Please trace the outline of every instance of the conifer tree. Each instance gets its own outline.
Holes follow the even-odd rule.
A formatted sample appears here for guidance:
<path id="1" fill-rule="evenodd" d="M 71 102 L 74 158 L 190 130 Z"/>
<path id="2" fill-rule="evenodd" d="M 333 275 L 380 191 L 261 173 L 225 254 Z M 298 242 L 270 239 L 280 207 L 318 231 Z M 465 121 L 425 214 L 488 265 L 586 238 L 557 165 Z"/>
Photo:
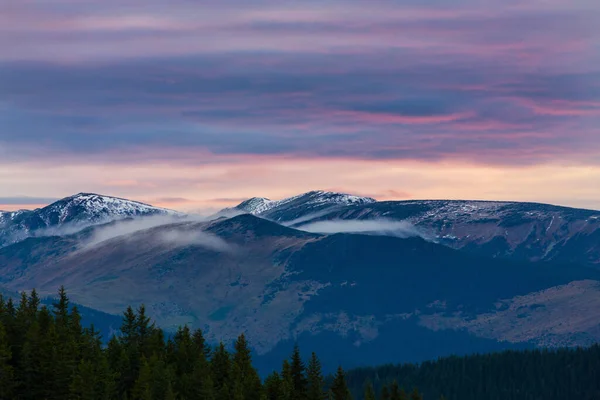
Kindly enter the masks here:
<path id="1" fill-rule="evenodd" d="M 383 400 L 390 400 L 390 392 L 387 386 L 384 385 L 382 388 L 381 393 L 380 399 Z"/>
<path id="2" fill-rule="evenodd" d="M 169 381 L 166 390 L 164 399 L 167 400 L 176 400 L 177 398 L 177 396 L 173 389 L 173 387 L 171 383 L 171 381 Z"/>
<path id="3" fill-rule="evenodd" d="M 10 345 L 3 323 L 0 320 L 0 399 L 9 399 L 14 398 L 13 390 L 15 386 L 14 375 L 14 370 L 11 364 L 12 356 Z"/>
<path id="4" fill-rule="evenodd" d="M 211 351 L 210 346 L 207 344 L 205 338 L 204 338 L 202 330 L 198 329 L 196 329 L 193 333 L 193 340 L 198 350 L 199 351 L 203 354 L 206 360 L 210 359 Z"/>
<path id="5" fill-rule="evenodd" d="M 143 304 L 138 307 L 135 321 L 134 325 L 135 325 L 136 336 L 139 344 L 140 349 L 139 350 L 140 354 L 148 358 L 152 355 L 152 350 L 151 346 L 152 340 L 152 335 L 155 329 L 155 325 L 151 321 L 151 320 L 146 314 L 146 310 Z"/>
<path id="6" fill-rule="evenodd" d="M 331 392 L 334 400 L 351 400 L 350 392 L 347 386 L 345 377 L 345 373 L 341 366 L 339 366 L 335 375 L 331 388 Z"/>
<path id="7" fill-rule="evenodd" d="M 25 336 L 18 367 L 18 386 L 17 390 L 21 393 L 23 398 L 28 399 L 32 399 L 43 398 L 44 394 L 43 377 L 40 370 L 39 359 L 37 356 L 40 338 L 39 325 L 35 322 L 28 327 Z"/>
<path id="8" fill-rule="evenodd" d="M 186 326 L 178 329 L 173 338 L 174 352 L 170 361 L 174 364 L 174 370 L 177 377 L 175 389 L 182 398 L 190 398 L 195 389 L 195 384 L 192 380 L 192 376 L 194 368 L 198 359 L 198 354 L 195 350 L 195 346 L 192 340 L 190 329 Z"/>
<path id="9" fill-rule="evenodd" d="M 96 393 L 97 385 L 97 378 L 92 361 L 86 360 L 82 360 L 79 365 L 76 372 L 75 372 L 73 380 L 70 386 L 70 398 L 74 400 L 95 400 L 100 396 Z"/>
<path id="10" fill-rule="evenodd" d="M 421 394 L 419 392 L 417 388 L 414 388 L 411 394 L 410 399 L 411 400 L 423 400 L 423 398 Z"/>
<path id="11" fill-rule="evenodd" d="M 400 388 L 400 400 L 409 400 L 409 396 L 408 395 L 404 389 L 405 388 Z"/>
<path id="12" fill-rule="evenodd" d="M 275 371 L 268 376 L 267 377 L 264 384 L 266 397 L 267 400 L 279 400 L 283 398 L 282 385 L 282 381 L 279 373 Z"/>
<path id="13" fill-rule="evenodd" d="M 290 363 L 291 372 L 293 383 L 293 392 L 292 396 L 293 400 L 305 400 L 308 395 L 308 383 L 306 375 L 306 369 L 303 361 L 301 357 L 299 346 L 296 344 L 293 350 Z"/>
<path id="14" fill-rule="evenodd" d="M 132 393 L 132 400 L 152 400 L 152 372 L 148 360 L 143 356 L 141 363 L 139 375 L 134 385 Z"/>
<path id="15" fill-rule="evenodd" d="M 281 376 L 281 400 L 292 400 L 294 389 L 294 385 L 293 376 L 291 370 L 291 366 L 288 360 L 284 360 L 283 362 Z"/>
<path id="16" fill-rule="evenodd" d="M 62 329 L 61 334 L 66 334 L 68 324 L 69 312 L 69 299 L 66 293 L 64 286 L 61 286 L 59 290 L 59 295 L 58 302 L 53 303 L 54 313 L 56 321 L 57 326 Z"/>
<path id="17" fill-rule="evenodd" d="M 214 352 L 211 362 L 211 371 L 214 388 L 216 393 L 221 396 L 230 391 L 228 387 L 226 391 L 223 388 L 229 380 L 231 368 L 230 356 L 222 342 L 221 342 Z"/>
<path id="18" fill-rule="evenodd" d="M 218 391 L 217 398 L 217 400 L 231 400 L 230 391 L 226 381 L 220 388 Z"/>
<path id="19" fill-rule="evenodd" d="M 376 400 L 376 398 L 372 383 L 369 381 L 368 381 L 365 387 L 364 395 L 364 399 L 367 400 Z"/>
<path id="20" fill-rule="evenodd" d="M 307 368 L 308 390 L 308 394 L 307 396 L 308 400 L 323 400 L 326 398 L 326 394 L 324 390 L 324 378 L 322 374 L 322 369 L 321 364 L 315 352 L 313 352 Z"/>
<path id="21" fill-rule="evenodd" d="M 395 380 L 394 380 L 391 385 L 390 388 L 390 400 L 405 400 L 407 399 L 402 399 L 400 392 L 400 389 L 397 381 Z"/>
<path id="22" fill-rule="evenodd" d="M 125 347 L 131 347 L 137 344 L 138 340 L 137 329 L 138 320 L 136 314 L 130 305 L 123 314 L 122 323 L 120 329 L 121 333 L 120 340 Z"/>
<path id="23" fill-rule="evenodd" d="M 192 378 L 195 386 L 194 393 L 195 398 L 207 400 L 215 400 L 215 393 L 213 381 L 211 372 L 207 364 L 203 363 L 202 364 L 198 363 L 196 368 L 194 370 Z"/>
<path id="24" fill-rule="evenodd" d="M 234 345 L 233 364 L 239 369 L 241 388 L 244 400 L 260 400 L 262 392 L 262 385 L 260 379 L 256 370 L 252 364 L 251 350 L 244 334 L 241 334 L 236 341 Z"/>
<path id="25" fill-rule="evenodd" d="M 32 289 L 32 290 L 28 299 L 28 310 L 31 319 L 35 319 L 40 303 L 40 299 L 35 289 Z"/>
<path id="26" fill-rule="evenodd" d="M 61 286 L 58 293 L 58 301 L 53 303 L 53 311 L 55 320 L 56 340 L 56 358 L 54 361 L 54 368 L 53 372 L 55 384 L 54 392 L 57 398 L 68 398 L 71 390 L 71 384 L 79 363 L 78 358 L 78 342 L 80 338 L 75 335 L 76 326 L 80 326 L 80 321 L 77 309 L 74 316 L 75 322 L 71 322 L 70 303 L 65 288 Z"/>
<path id="27" fill-rule="evenodd" d="M 230 392 L 231 400 L 244 400 L 244 387 L 242 373 L 240 368 L 237 363 L 233 362 L 231 368 L 231 373 L 229 379 L 228 385 Z"/>

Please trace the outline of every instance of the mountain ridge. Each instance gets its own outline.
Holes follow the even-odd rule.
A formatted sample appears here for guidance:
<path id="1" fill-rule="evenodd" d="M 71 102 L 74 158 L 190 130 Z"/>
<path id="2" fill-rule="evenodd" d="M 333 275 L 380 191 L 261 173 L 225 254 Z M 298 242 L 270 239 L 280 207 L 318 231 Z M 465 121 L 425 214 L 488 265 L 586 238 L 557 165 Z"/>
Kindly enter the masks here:
<path id="1" fill-rule="evenodd" d="M 50 234 L 60 234 L 61 230 L 72 231 L 99 224 L 131 217 L 138 217 L 158 215 L 183 216 L 184 214 L 177 211 L 152 206 L 141 202 L 110 196 L 82 192 L 56 201 L 44 207 L 37 208 L 33 210 L 23 210 L 7 213 L 0 213 L 0 247 L 19 241 L 32 236 Z"/>

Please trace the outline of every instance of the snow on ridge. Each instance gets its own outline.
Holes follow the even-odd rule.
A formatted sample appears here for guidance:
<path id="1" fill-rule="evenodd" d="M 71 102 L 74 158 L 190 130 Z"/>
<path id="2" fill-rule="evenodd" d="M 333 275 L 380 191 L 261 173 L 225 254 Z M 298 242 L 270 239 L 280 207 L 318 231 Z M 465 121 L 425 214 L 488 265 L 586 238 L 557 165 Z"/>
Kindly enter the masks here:
<path id="1" fill-rule="evenodd" d="M 267 198 L 259 197 L 253 197 L 239 204 L 236 208 L 247 212 L 251 214 L 259 214 L 268 210 L 272 207 L 275 202 Z"/>
<path id="2" fill-rule="evenodd" d="M 94 222 L 118 219 L 131 216 L 138 216 L 158 214 L 173 215 L 182 215 L 179 212 L 163 208 L 156 207 L 140 202 L 113 197 L 89 193 L 79 193 L 79 194 L 65 198 L 38 210 L 40 216 L 47 225 L 51 225 L 50 220 L 52 214 L 58 213 L 58 223 L 63 223 L 75 213 L 81 215 L 82 219 L 86 219 L 90 222 Z"/>
<path id="3" fill-rule="evenodd" d="M 18 210 L 16 211 L 0 211 L 0 224 L 2 224 L 7 223 L 12 221 L 17 217 L 27 212 L 32 212 L 28 210 Z"/>
<path id="4" fill-rule="evenodd" d="M 237 208 L 248 212 L 255 215 L 262 214 L 274 209 L 286 206 L 295 202 L 300 202 L 304 205 L 335 204 L 346 205 L 355 205 L 373 203 L 377 201 L 374 198 L 364 197 L 342 193 L 319 190 L 315 190 L 279 200 L 272 200 L 260 197 L 255 197 L 241 203 Z"/>

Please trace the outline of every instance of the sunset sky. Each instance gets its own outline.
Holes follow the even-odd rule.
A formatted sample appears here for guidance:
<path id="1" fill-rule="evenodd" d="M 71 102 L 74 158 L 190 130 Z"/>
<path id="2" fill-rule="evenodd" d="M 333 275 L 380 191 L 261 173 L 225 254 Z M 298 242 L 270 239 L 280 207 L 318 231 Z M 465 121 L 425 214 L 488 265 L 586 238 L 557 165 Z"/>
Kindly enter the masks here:
<path id="1" fill-rule="evenodd" d="M 335 190 L 388 199 L 482 199 L 533 201 L 600 209 L 600 2 L 596 0 L 390 0 L 336 1 L 231 0 L 209 1 L 173 0 L 11 0 L 0 2 L 0 209 L 34 208 L 78 192 L 92 192 L 124 197 L 182 210 L 215 210 L 254 196 L 280 198 L 314 189 Z"/>

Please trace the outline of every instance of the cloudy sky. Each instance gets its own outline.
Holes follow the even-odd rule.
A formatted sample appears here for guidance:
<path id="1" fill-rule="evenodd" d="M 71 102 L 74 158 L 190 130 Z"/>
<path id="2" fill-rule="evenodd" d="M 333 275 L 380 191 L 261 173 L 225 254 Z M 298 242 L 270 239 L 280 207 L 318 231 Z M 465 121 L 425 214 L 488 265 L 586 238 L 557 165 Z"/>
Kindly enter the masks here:
<path id="1" fill-rule="evenodd" d="M 222 208 L 254 195 L 278 198 L 313 189 L 338 190 L 388 199 L 449 198 L 536 201 L 600 209 L 600 3 L 596 0 L 303 0 L 233 0 L 207 1 L 177 0 L 23 0 L 0 2 L 0 209 L 32 208 L 77 192 L 98 192 L 185 210 Z"/>

